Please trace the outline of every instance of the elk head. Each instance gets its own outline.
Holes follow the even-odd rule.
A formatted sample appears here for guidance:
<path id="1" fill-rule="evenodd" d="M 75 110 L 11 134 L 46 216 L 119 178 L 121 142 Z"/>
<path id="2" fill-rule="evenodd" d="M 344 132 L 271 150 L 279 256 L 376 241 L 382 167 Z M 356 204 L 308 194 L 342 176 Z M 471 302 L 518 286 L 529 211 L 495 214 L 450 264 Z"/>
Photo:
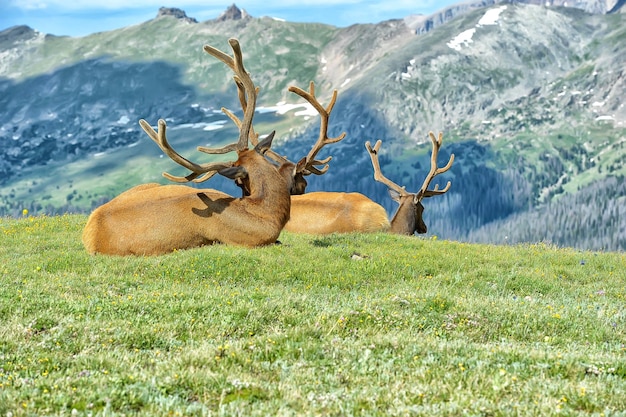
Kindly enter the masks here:
<path id="1" fill-rule="evenodd" d="M 388 186 L 391 198 L 400 204 L 391 221 L 391 232 L 399 234 L 412 235 L 416 232 L 422 234 L 427 232 L 427 227 L 423 220 L 423 215 L 424 207 L 421 202 L 425 198 L 446 193 L 450 188 L 452 182 L 448 181 L 447 186 L 440 190 L 438 185 L 435 185 L 434 189 L 428 191 L 428 186 L 435 176 L 445 172 L 449 170 L 454 160 L 454 154 L 451 154 L 449 161 L 444 167 L 437 168 L 437 156 L 444 136 L 441 132 L 437 138 L 432 132 L 428 132 L 433 146 L 431 157 L 431 168 L 420 189 L 417 193 L 409 193 L 406 189 L 393 182 L 384 176 L 381 171 L 378 156 L 379 151 L 382 141 L 378 140 L 373 148 L 368 140 L 365 145 L 369 153 L 374 169 L 374 179 Z"/>

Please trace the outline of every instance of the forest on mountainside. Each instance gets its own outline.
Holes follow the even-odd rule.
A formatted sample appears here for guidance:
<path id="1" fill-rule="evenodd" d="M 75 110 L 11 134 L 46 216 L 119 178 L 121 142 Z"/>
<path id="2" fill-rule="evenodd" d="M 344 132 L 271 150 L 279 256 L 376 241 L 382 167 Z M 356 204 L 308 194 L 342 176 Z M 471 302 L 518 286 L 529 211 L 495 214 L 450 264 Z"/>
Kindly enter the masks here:
<path id="1" fill-rule="evenodd" d="M 580 249 L 588 249 L 614 251 L 624 251 L 626 247 L 626 182 L 624 176 L 609 176 L 581 189 L 578 193 L 564 195 L 532 210 L 513 214 L 511 217 L 489 223 L 468 233 L 466 239 L 471 242 L 496 242 L 512 244 L 537 240 L 537 236 L 543 236 L 542 241 L 560 246 L 573 246 Z M 494 235 L 502 238 L 494 239 Z"/>

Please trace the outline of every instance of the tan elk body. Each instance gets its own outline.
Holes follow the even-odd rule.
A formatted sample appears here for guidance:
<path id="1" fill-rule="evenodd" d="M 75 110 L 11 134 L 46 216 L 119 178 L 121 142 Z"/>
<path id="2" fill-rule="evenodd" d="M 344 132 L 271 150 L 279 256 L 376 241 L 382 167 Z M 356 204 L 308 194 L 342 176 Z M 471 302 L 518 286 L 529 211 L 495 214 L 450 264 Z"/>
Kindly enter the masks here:
<path id="1" fill-rule="evenodd" d="M 168 179 L 179 182 L 201 182 L 218 173 L 236 180 L 247 189 L 250 194 L 238 199 L 217 190 L 207 189 L 202 190 L 182 185 L 143 184 L 130 189 L 97 209 L 91 214 L 83 232 L 83 242 L 88 252 L 121 255 L 155 255 L 218 242 L 251 247 L 274 243 L 288 219 L 290 211 L 290 192 L 296 171 L 301 170 L 302 162 L 298 164 L 287 162 L 278 167 L 264 156 L 271 146 L 273 133 L 256 145 L 253 149 L 249 149 L 248 141 L 252 131 L 252 123 L 258 91 L 244 68 L 238 40 L 230 39 L 229 43 L 234 53 L 234 58 L 210 46 L 205 46 L 204 50 L 222 61 L 234 71 L 240 99 L 244 112 L 243 121 L 239 121 L 232 113 L 224 110 L 239 126 L 240 135 L 238 142 L 219 149 L 198 148 L 203 152 L 214 154 L 236 151 L 238 156 L 236 162 L 218 162 L 199 165 L 184 158 L 171 148 L 166 138 L 166 122 L 159 119 L 157 132 L 144 119 L 139 122 L 144 130 L 172 160 L 193 172 L 186 177 L 176 177 L 163 173 Z"/>
<path id="2" fill-rule="evenodd" d="M 195 188 L 182 185 L 143 184 L 127 191 L 97 209 L 91 214 L 83 234 L 83 242 L 89 252 L 122 255 L 157 255 L 175 250 L 201 246 L 218 242 L 251 247 L 275 243 L 288 218 L 290 210 L 289 185 L 286 180 L 293 174 L 282 175 L 257 149 L 240 151 L 237 166 L 245 168 L 250 178 L 250 196 L 238 199 L 217 190 Z"/>
<path id="3" fill-rule="evenodd" d="M 390 229 L 390 223 L 385 209 L 381 206 L 362 194 L 358 193 L 324 192 L 313 192 L 299 195 L 291 195 L 291 211 L 290 218 L 284 228 L 287 232 L 317 234 L 346 233 L 358 231 L 365 232 L 386 231 Z"/>

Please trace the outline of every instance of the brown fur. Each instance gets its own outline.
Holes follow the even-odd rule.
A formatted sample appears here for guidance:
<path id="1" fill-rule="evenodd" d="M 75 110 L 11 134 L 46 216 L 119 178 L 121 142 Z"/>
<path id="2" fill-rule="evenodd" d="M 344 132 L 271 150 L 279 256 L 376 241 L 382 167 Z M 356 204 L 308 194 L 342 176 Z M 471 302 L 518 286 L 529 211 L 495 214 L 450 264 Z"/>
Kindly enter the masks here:
<path id="1" fill-rule="evenodd" d="M 198 189 L 182 185 L 142 184 L 127 191 L 95 210 L 89 218 L 83 233 L 83 242 L 88 252 L 118 255 L 155 255 L 215 243 L 221 243 L 251 247 L 270 244 L 275 242 L 289 217 L 290 205 L 289 191 L 293 172 L 286 172 L 292 167 L 281 167 L 281 172 L 255 149 L 239 151 L 238 161 L 233 165 L 243 167 L 247 172 L 247 183 L 250 189 L 250 197 L 236 198 L 212 189 Z"/>
<path id="2" fill-rule="evenodd" d="M 391 233 L 406 235 L 422 234 L 427 233 L 427 227 L 423 220 L 423 215 L 424 207 L 420 202 L 415 200 L 415 194 L 408 193 L 403 195 L 401 195 L 390 189 L 390 194 L 393 200 L 397 202 L 399 206 L 391 220 Z"/>
<path id="3" fill-rule="evenodd" d="M 390 224 L 385 209 L 381 206 L 365 196 L 359 193 L 319 192 L 313 192 L 305 194 L 291 196 L 291 217 L 285 226 L 285 230 L 296 233 L 325 234 L 336 233 L 388 231 Z"/>

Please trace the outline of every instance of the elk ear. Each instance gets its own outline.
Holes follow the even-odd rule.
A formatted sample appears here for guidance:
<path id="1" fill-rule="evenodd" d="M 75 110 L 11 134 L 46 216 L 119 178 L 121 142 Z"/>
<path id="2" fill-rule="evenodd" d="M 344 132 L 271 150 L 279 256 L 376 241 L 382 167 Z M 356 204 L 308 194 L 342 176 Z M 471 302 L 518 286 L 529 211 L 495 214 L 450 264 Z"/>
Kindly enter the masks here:
<path id="1" fill-rule="evenodd" d="M 244 167 L 240 166 L 234 166 L 226 168 L 225 168 L 218 171 L 219 174 L 226 177 L 230 179 L 236 180 L 246 178 L 248 175 L 247 171 Z"/>
<path id="2" fill-rule="evenodd" d="M 272 132 L 256 145 L 254 149 L 258 152 L 262 154 L 265 154 L 270 148 L 276 131 L 272 131 Z"/>
<path id="3" fill-rule="evenodd" d="M 401 194 L 397 191 L 393 189 L 389 189 L 389 194 L 392 199 L 393 200 L 399 203 L 400 203 L 400 200 Z"/>

